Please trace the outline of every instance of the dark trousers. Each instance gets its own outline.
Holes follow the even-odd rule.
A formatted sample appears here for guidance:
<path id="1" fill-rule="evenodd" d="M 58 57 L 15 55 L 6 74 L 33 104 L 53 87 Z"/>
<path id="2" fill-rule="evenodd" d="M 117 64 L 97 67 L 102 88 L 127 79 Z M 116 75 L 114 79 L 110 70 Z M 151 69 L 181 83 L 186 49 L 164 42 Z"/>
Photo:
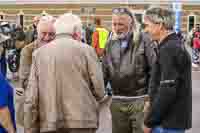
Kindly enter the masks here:
<path id="1" fill-rule="evenodd" d="M 79 129 L 81 128 L 77 128 L 73 129 L 60 129 L 56 131 L 42 132 L 43 133 L 95 133 L 96 131 L 96 129 L 91 129 L 83 128 Z"/>
<path id="2" fill-rule="evenodd" d="M 143 121 L 144 117 L 144 111 L 143 113 L 144 105 L 144 100 L 142 97 L 141 99 L 137 99 L 133 101 L 126 102 L 117 100 L 117 101 L 113 99 L 112 102 L 111 106 L 112 118 L 112 129 L 113 133 L 143 133 L 142 126 Z"/>

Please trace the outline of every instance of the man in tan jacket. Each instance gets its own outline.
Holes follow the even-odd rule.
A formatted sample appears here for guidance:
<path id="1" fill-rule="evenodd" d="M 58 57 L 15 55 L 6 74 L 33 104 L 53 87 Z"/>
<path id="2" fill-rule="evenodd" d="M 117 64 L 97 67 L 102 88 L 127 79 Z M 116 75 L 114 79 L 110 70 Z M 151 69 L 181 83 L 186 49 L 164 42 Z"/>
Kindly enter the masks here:
<path id="1" fill-rule="evenodd" d="M 20 71 L 20 80 L 22 88 L 26 88 L 29 75 L 30 71 L 30 69 L 32 62 L 32 53 L 38 48 L 48 43 L 54 39 L 55 37 L 55 29 L 53 25 L 54 23 L 54 18 L 51 16 L 45 16 L 40 18 L 40 23 L 39 21 L 37 29 L 38 31 L 38 39 L 24 47 L 21 53 L 20 64 L 20 68 L 19 73 Z"/>
<path id="2" fill-rule="evenodd" d="M 28 79 L 30 72 L 32 61 L 32 54 L 35 50 L 44 45 L 48 43 L 54 39 L 55 37 L 54 18 L 51 16 L 45 16 L 41 18 L 37 28 L 38 32 L 38 36 L 37 40 L 36 40 L 23 48 L 21 53 L 20 62 L 20 68 L 19 70 L 21 87 L 24 89 L 18 88 L 16 90 L 18 102 L 17 101 L 17 106 L 19 106 L 17 112 L 16 119 L 18 124 L 23 125 L 23 119 L 24 113 L 23 109 L 24 101 L 24 91 L 27 87 Z"/>
<path id="3" fill-rule="evenodd" d="M 81 30 L 82 24 L 79 17 L 70 13 L 61 16 L 55 21 L 56 35 L 55 40 L 35 51 L 33 57 L 33 63 L 27 89 L 25 92 L 25 112 L 24 125 L 26 133 L 95 133 L 98 126 L 98 121 L 99 105 L 104 96 L 104 84 L 102 70 L 96 54 L 93 48 L 81 42 Z"/>

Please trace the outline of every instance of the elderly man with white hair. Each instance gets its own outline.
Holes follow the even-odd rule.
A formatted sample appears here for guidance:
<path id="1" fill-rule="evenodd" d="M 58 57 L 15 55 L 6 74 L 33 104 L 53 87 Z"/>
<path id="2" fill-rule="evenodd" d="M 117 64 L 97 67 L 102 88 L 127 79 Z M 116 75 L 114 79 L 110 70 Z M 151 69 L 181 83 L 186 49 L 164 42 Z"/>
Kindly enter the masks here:
<path id="1" fill-rule="evenodd" d="M 20 64 L 20 71 L 19 69 L 20 74 L 21 86 L 25 89 L 27 85 L 27 81 L 29 76 L 31 64 L 32 64 L 32 53 L 38 48 L 48 43 L 54 39 L 55 37 L 55 30 L 54 25 L 55 19 L 51 16 L 44 16 L 42 17 L 41 17 L 39 22 L 38 25 L 37 29 L 38 33 L 38 37 L 37 40 L 31 43 L 24 47 L 21 53 Z"/>
<path id="2" fill-rule="evenodd" d="M 55 40 L 37 50 L 34 54 L 33 59 L 33 64 L 31 69 L 31 73 L 27 90 L 25 92 L 26 97 L 25 102 L 25 132 L 28 133 L 95 133 L 98 125 L 99 102 L 104 98 L 104 84 L 102 71 L 96 54 L 93 48 L 81 42 L 81 32 L 82 24 L 79 17 L 70 13 L 68 13 L 59 17 L 55 22 L 56 34 Z"/>
<path id="3" fill-rule="evenodd" d="M 35 50 L 44 45 L 48 43 L 55 38 L 55 30 L 54 25 L 55 19 L 51 16 L 43 16 L 45 17 L 41 17 L 40 21 L 39 21 L 37 29 L 38 31 L 38 39 L 33 42 L 29 44 L 22 49 L 20 60 L 20 67 L 19 71 L 21 87 L 24 89 L 18 89 L 16 90 L 18 95 L 23 96 L 23 90 L 27 88 L 28 79 L 30 72 L 32 61 L 32 55 Z M 23 114 L 24 116 L 23 106 L 24 102 L 23 97 L 19 97 L 20 101 L 18 102 L 17 103 L 19 107 L 17 111 L 17 122 L 18 124 L 23 125 Z"/>

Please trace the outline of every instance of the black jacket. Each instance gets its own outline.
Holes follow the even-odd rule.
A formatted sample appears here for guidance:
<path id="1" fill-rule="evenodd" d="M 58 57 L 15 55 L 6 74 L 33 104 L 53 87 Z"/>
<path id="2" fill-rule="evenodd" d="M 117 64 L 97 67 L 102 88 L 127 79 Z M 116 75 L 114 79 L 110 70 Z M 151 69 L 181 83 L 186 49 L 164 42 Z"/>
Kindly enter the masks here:
<path id="1" fill-rule="evenodd" d="M 150 75 L 150 71 L 153 63 L 152 63 L 155 57 L 155 55 L 152 48 L 152 43 L 148 35 L 144 33 L 140 33 L 138 37 L 138 41 L 133 42 L 133 35 L 130 36 L 129 39 L 127 48 L 124 49 L 120 47 L 122 46 L 121 40 L 117 39 L 113 39 L 109 40 L 106 46 L 105 53 L 103 59 L 103 65 L 104 77 L 106 82 L 110 82 L 112 90 L 114 95 L 129 96 L 137 96 L 147 94 L 148 83 Z"/>
<path id="2" fill-rule="evenodd" d="M 157 51 L 156 50 L 157 56 L 157 60 L 153 67 L 151 80 L 150 81 L 149 93 L 151 102 L 151 107 L 149 112 L 144 122 L 146 126 L 152 128 L 156 126 L 161 126 L 164 128 L 178 128 L 187 129 L 191 128 L 192 110 L 192 101 L 191 68 L 191 61 L 190 56 L 181 40 L 179 40 L 177 36 L 174 32 L 164 39 L 160 44 Z"/>

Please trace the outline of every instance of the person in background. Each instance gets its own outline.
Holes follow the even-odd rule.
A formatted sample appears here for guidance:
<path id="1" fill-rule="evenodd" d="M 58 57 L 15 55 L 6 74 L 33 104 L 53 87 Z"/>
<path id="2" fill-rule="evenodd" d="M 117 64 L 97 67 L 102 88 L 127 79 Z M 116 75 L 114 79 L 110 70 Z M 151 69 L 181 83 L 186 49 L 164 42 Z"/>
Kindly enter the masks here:
<path id="1" fill-rule="evenodd" d="M 82 27 L 81 40 L 83 43 L 87 43 L 86 38 L 86 26 L 84 24 Z"/>
<path id="2" fill-rule="evenodd" d="M 95 18 L 95 22 L 94 22 L 96 26 L 95 30 L 92 35 L 92 45 L 95 49 L 96 52 L 99 58 L 100 57 L 103 55 L 104 49 L 105 49 L 107 40 L 109 35 L 109 31 L 101 25 L 101 19 L 99 18 Z"/>
<path id="3" fill-rule="evenodd" d="M 8 36 L 6 36 L 2 34 L 0 34 L 0 72 L 6 79 L 7 77 L 6 78 L 7 72 L 7 65 L 6 56 L 5 53 L 6 55 L 6 51 L 5 47 L 4 47 L 7 40 L 11 38 Z"/>
<path id="4" fill-rule="evenodd" d="M 193 39 L 193 43 L 192 56 L 192 65 L 194 68 L 198 68 L 200 64 L 200 56 L 199 58 L 200 54 L 200 34 L 195 34 Z"/>
<path id="5" fill-rule="evenodd" d="M 39 22 L 41 16 L 36 16 L 34 17 L 33 18 L 33 23 L 29 28 L 29 29 L 26 33 L 26 43 L 28 44 L 35 41 L 36 40 L 38 35 L 37 30 L 37 26 Z"/>
<path id="6" fill-rule="evenodd" d="M 199 55 L 200 57 L 199 53 L 200 54 L 199 50 L 200 46 L 199 47 L 200 39 L 200 25 L 198 24 L 196 24 L 195 28 L 190 32 L 188 36 L 189 36 L 189 42 L 187 43 L 191 43 L 192 51 L 192 67 L 194 68 L 198 68 L 200 64 Z"/>
<path id="7" fill-rule="evenodd" d="M 86 43 L 91 46 L 92 44 L 92 35 L 94 31 L 94 29 L 92 25 L 92 24 L 89 23 L 86 27 L 85 31 L 86 35 L 85 33 L 86 37 Z"/>

